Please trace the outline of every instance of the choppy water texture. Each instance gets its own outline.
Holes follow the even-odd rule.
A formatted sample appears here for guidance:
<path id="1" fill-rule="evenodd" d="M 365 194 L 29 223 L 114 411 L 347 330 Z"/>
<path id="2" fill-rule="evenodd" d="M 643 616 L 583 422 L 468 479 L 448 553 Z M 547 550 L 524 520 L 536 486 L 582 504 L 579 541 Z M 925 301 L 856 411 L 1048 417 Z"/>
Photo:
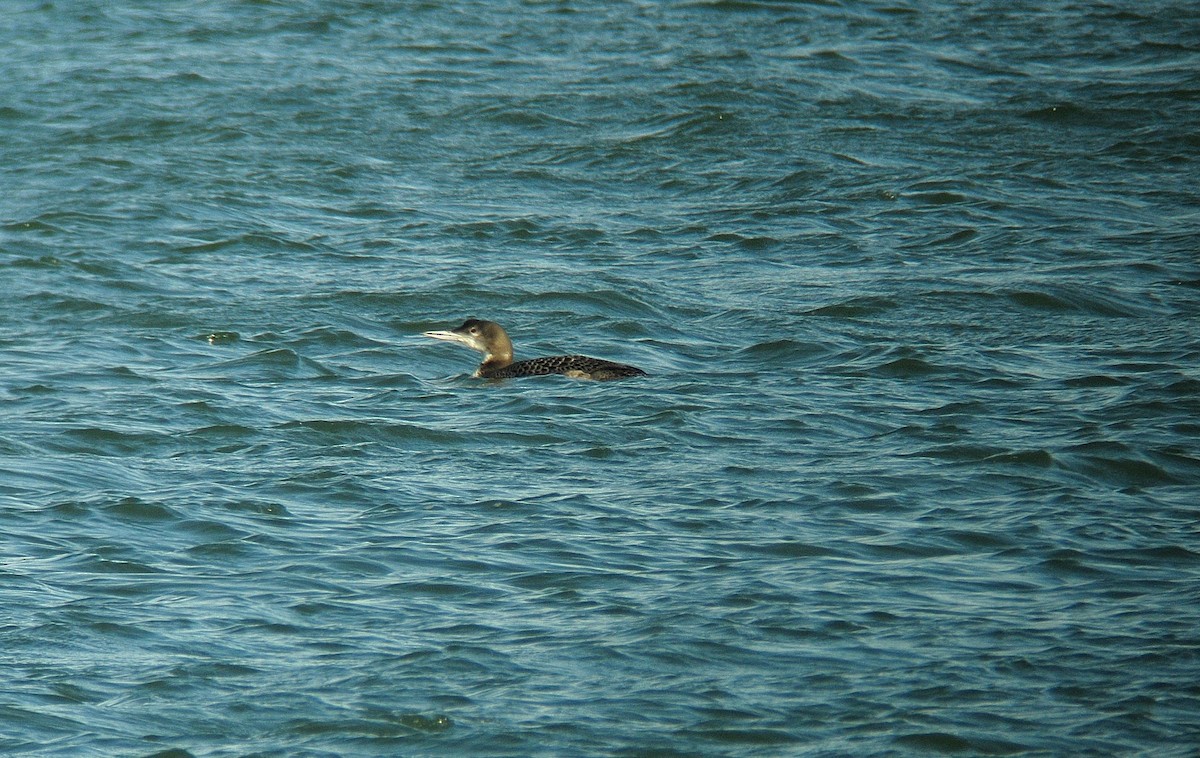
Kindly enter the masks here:
<path id="1" fill-rule="evenodd" d="M 1200 740 L 1200 203 L 1200 21 L 1191 2 L 464 2 L 53 2 L 5 3 L 0 50 L 0 753 L 55 755 L 901 755 L 905 754 L 1194 755 Z M 552 378 L 491 384 L 470 378 L 476 355 L 418 335 L 473 316 L 504 323 L 523 357 L 575 351 L 642 366 L 651 377 L 605 385 Z"/>

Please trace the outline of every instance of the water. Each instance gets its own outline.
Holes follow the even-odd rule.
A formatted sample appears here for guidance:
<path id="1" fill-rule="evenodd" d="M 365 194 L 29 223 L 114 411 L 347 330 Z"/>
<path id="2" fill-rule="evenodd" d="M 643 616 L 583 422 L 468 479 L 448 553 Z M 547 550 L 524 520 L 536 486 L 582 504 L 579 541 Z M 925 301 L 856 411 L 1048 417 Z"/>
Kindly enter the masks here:
<path id="1" fill-rule="evenodd" d="M 1187 2 L 476 2 L 68 2 L 7 2 L 0 47 L 0 753 L 42 755 L 903 755 L 907 754 L 1194 755 L 1200 741 L 1200 213 L 1197 209 L 1200 19 Z M 603 385 L 555 378 L 491 384 L 470 378 L 476 355 L 418 335 L 473 316 L 504 323 L 521 357 L 576 351 L 643 366 L 651 377 Z"/>

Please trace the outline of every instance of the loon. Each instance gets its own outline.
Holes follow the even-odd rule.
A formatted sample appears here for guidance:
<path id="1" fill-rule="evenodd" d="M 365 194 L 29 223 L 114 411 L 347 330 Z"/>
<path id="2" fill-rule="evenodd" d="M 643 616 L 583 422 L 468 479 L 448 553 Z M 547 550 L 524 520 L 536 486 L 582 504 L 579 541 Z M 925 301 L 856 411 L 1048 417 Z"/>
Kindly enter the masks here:
<path id="1" fill-rule="evenodd" d="M 484 354 L 483 361 L 472 376 L 490 379 L 499 379 L 558 374 L 573 378 L 603 381 L 643 375 L 647 373 L 636 367 L 581 355 L 568 355 L 544 357 L 513 362 L 512 343 L 503 328 L 495 322 L 469 318 L 461 326 L 449 331 L 424 331 L 424 336 L 436 339 L 460 343 Z"/>

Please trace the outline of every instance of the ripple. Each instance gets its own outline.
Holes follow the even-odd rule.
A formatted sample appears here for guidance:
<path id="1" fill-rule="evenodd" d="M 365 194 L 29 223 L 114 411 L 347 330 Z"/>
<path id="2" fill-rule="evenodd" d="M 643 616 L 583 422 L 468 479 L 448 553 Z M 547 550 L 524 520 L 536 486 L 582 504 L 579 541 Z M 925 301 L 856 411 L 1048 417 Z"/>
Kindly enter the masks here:
<path id="1" fill-rule="evenodd" d="M 862 318 L 882 314 L 897 307 L 898 303 L 893 300 L 877 297 L 856 297 L 840 303 L 824 306 L 808 311 L 810 315 L 834 317 L 839 318 Z"/>
<path id="2" fill-rule="evenodd" d="M 290 348 L 267 348 L 247 356 L 209 364 L 192 370 L 199 375 L 216 378 L 266 381 L 285 379 L 336 377 L 336 372 L 328 368 L 318 361 L 305 357 Z"/>
<path id="3" fill-rule="evenodd" d="M 1184 481 L 1174 476 L 1156 463 L 1136 457 L 1087 454 L 1085 451 L 1092 446 L 1083 446 L 1073 449 L 1066 457 L 1072 468 L 1102 481 L 1121 487 L 1146 487 L 1167 486 L 1180 484 Z"/>
<path id="4" fill-rule="evenodd" d="M 158 503 L 149 502 L 136 497 L 127 497 L 105 508 L 106 512 L 114 517 L 139 521 L 177 521 L 179 516 L 170 509 Z"/>
<path id="5" fill-rule="evenodd" d="M 1074 289 L 1057 288 L 1052 290 L 1020 290 L 1006 292 L 1007 297 L 1015 303 L 1029 309 L 1057 312 L 1079 312 L 1112 317 L 1130 317 L 1145 313 L 1147 309 L 1144 304 L 1126 303 L 1121 297 L 1105 295 L 1095 291 L 1085 293 Z"/>
<path id="6" fill-rule="evenodd" d="M 287 422 L 280 426 L 285 430 L 301 430 L 315 434 L 322 444 L 350 444 L 367 441 L 379 441 L 397 443 L 410 442 L 444 444 L 460 444 L 470 440 L 469 434 L 404 423 L 350 420 L 306 420 Z"/>
<path id="7" fill-rule="evenodd" d="M 65 430 L 51 445 L 51 449 L 61 453 L 81 453 L 117 457 L 121 457 L 171 445 L 170 435 L 154 432 L 125 432 L 110 428 L 92 427 Z"/>

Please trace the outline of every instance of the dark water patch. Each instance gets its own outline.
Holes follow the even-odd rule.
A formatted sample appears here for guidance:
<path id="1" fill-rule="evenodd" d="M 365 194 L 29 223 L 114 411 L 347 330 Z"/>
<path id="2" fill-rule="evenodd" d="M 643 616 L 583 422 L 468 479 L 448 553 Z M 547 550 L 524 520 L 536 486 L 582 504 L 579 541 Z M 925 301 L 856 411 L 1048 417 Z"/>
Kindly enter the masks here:
<path id="1" fill-rule="evenodd" d="M 209 518 L 189 518 L 181 521 L 178 525 L 179 529 L 191 535 L 211 540 L 232 540 L 243 539 L 247 537 L 247 532 L 220 521 Z"/>
<path id="2" fill-rule="evenodd" d="M 866 495 L 845 496 L 834 499 L 833 504 L 840 508 L 844 508 L 852 511 L 875 512 L 894 510 L 900 508 L 900 501 L 894 496 L 883 494 L 864 494 Z"/>
<path id="3" fill-rule="evenodd" d="M 662 144 L 668 148 L 678 141 L 689 139 L 700 139 L 724 135 L 736 135 L 741 121 L 735 114 L 714 106 L 704 106 L 697 109 L 662 113 L 639 124 L 640 130 L 632 134 L 625 135 L 617 144 L 622 148 L 636 147 L 639 151 L 644 150 L 647 144 Z M 689 85 L 680 85 L 685 88 Z"/>
<path id="4" fill-rule="evenodd" d="M 153 637 L 152 633 L 146 630 L 131 625 L 108 622 L 98 622 L 89 625 L 89 631 L 105 636 L 113 636 L 128 639 L 147 639 Z"/>
<path id="5" fill-rule="evenodd" d="M 886 347 L 875 344 L 867 344 L 839 355 L 837 365 L 829 370 L 833 374 L 852 376 L 862 376 L 892 379 L 933 379 L 937 377 L 966 374 L 972 379 L 983 372 L 962 367 L 944 365 L 933 360 L 933 356 L 922 355 L 922 350 L 906 346 Z"/>
<path id="6" fill-rule="evenodd" d="M 986 457 L 983 462 L 987 463 L 1040 468 L 1048 469 L 1056 465 L 1055 457 L 1050 451 L 1041 449 L 1034 450 L 1012 451 L 1000 453 Z"/>
<path id="7" fill-rule="evenodd" d="M 288 730 L 296 734 L 308 736 L 335 736 L 340 740 L 357 740 L 363 738 L 375 740 L 386 740 L 390 745 L 390 738 L 404 737 L 415 732 L 430 734 L 436 734 L 448 731 L 453 727 L 453 720 L 443 715 L 401 714 L 390 718 L 311 720 L 297 720 L 288 725 Z"/>
<path id="8" fill-rule="evenodd" d="M 528 217 L 518 217 L 505 219 L 478 221 L 462 224 L 453 224 L 446 226 L 444 231 L 448 234 L 484 240 L 499 237 L 525 240 L 543 236 L 545 227 L 542 221 Z"/>
<path id="9" fill-rule="evenodd" d="M 38 707 L 26 708 L 14 705 L 5 704 L 0 706 L 0 717 L 11 723 L 31 724 L 34 728 L 64 733 L 81 731 L 85 728 L 78 721 L 46 712 L 47 709 Z M 0 745 L 8 742 L 13 750 L 24 750 L 43 749 L 43 745 L 27 740 L 0 737 Z"/>
<path id="10" fill-rule="evenodd" d="M 899 378 L 917 378 L 943 372 L 942 368 L 925 360 L 914 357 L 901 357 L 884 363 L 867 370 L 865 373 L 872 375 Z"/>
<path id="11" fill-rule="evenodd" d="M 231 512 L 239 514 L 248 514 L 256 516 L 265 516 L 273 518 L 290 518 L 292 515 L 284 504 L 271 501 L 248 499 L 244 500 L 228 500 L 220 503 L 220 507 Z"/>
<path id="12" fill-rule="evenodd" d="M 103 509 L 110 515 L 117 518 L 138 521 L 178 521 L 179 517 L 173 510 L 159 503 L 149 502 L 136 497 L 126 497 Z"/>
<path id="13" fill-rule="evenodd" d="M 974 463 L 1008 453 L 1005 449 L 992 446 L 954 444 L 926 449 L 912 454 L 937 459 L 953 461 Z"/>
<path id="14" fill-rule="evenodd" d="M 202 253 L 214 253 L 232 251 L 252 251 L 260 254 L 264 252 L 278 253 L 283 252 L 297 252 L 314 251 L 314 246 L 306 241 L 291 239 L 280 233 L 255 232 L 243 233 L 215 240 L 178 246 L 177 252 L 186 255 Z"/>
<path id="15" fill-rule="evenodd" d="M 1194 449 L 1179 447 L 1168 447 L 1151 449 L 1146 451 L 1147 457 L 1183 482 L 1189 484 L 1200 482 L 1200 457 Z"/>
<path id="16" fill-rule="evenodd" d="M 65 233 L 65 229 L 39 217 L 23 221 L 6 222 L 0 225 L 0 231 L 16 234 L 27 234 L 52 235 Z M 52 268 L 62 266 L 64 262 L 56 257 L 47 255 L 35 259 L 27 258 L 17 258 L 11 261 L 9 265 L 32 268 L 39 268 L 43 267 Z"/>
<path id="17" fill-rule="evenodd" d="M 161 452 L 171 446 L 171 435 L 156 432 L 125 432 L 114 428 L 98 427 L 81 427 L 67 430 L 60 433 L 57 438 L 49 443 L 50 448 L 58 452 L 118 457 L 146 454 L 153 452 Z"/>
<path id="18" fill-rule="evenodd" d="M 353 444 L 365 442 L 383 442 L 397 444 L 412 443 L 422 445 L 456 445 L 468 442 L 474 437 L 471 431 L 459 432 L 412 424 L 374 420 L 307 420 L 282 423 L 279 427 L 286 430 L 301 430 L 316 435 L 313 441 L 322 444 Z"/>
<path id="19" fill-rule="evenodd" d="M 367 576 L 385 576 L 392 573 L 392 569 L 389 564 L 367 559 L 346 556 L 333 559 L 328 565 L 339 572 L 362 577 Z"/>
<path id="20" fill-rule="evenodd" d="M 707 240 L 713 242 L 726 242 L 731 243 L 746 251 L 759 252 L 777 249 L 781 244 L 780 240 L 767 236 L 758 236 L 746 235 L 730 232 L 723 232 L 709 236 Z"/>
<path id="21" fill-rule="evenodd" d="M 713 743 L 723 745 L 781 746 L 802 741 L 800 737 L 783 729 L 771 729 L 767 728 L 753 729 L 718 728 L 687 729 L 688 736 L 694 736 Z"/>
<path id="22" fill-rule="evenodd" d="M 302 331 L 292 340 L 293 344 L 332 346 L 344 349 L 354 347 L 362 348 L 380 346 L 386 344 L 366 337 L 352 330 L 322 326 Z"/>
<path id="23" fill-rule="evenodd" d="M 1046 290 L 1009 290 L 1005 294 L 1010 300 L 1021 307 L 1037 311 L 1068 313 L 1083 313 L 1109 317 L 1133 317 L 1147 312 L 1146 303 L 1130 303 L 1125 298 L 1108 293 L 1103 294 L 1095 290 L 1086 293 L 1074 288 L 1058 287 Z"/>
<path id="24" fill-rule="evenodd" d="M 1012 742 L 1002 738 L 974 736 L 964 737 L 957 734 L 945 732 L 927 732 L 902 735 L 894 738 L 894 743 L 902 748 L 919 750 L 927 753 L 948 754 L 1012 755 L 1029 752 L 1032 746 Z"/>
<path id="25" fill-rule="evenodd" d="M 946 532 L 945 537 L 967 548 L 974 550 L 997 550 L 1016 547 L 1019 543 L 1011 534 L 976 531 L 958 531 Z M 1020 584 L 1019 587 L 1023 589 L 1029 589 L 1028 585 Z"/>
<path id="26" fill-rule="evenodd" d="M 932 247 L 954 248 L 966 246 L 979 238 L 981 233 L 978 229 L 970 228 L 965 228 L 925 241 L 905 245 L 904 248 L 923 247 L 927 246 Z"/>
<path id="27" fill-rule="evenodd" d="M 256 555 L 261 556 L 261 551 L 243 541 L 233 540 L 204 543 L 192 546 L 186 549 L 187 554 L 201 560 L 208 561 L 218 561 L 234 563 L 242 563 L 252 560 Z"/>
<path id="28" fill-rule="evenodd" d="M 1104 388 L 1125 386 L 1129 383 L 1128 379 L 1106 375 L 1091 375 L 1067 379 L 1063 381 L 1064 385 L 1069 387 L 1084 388 Z"/>
<path id="29" fill-rule="evenodd" d="M 1077 550 L 1071 549 L 1059 549 L 1051 552 L 1048 557 L 1037 565 L 1040 570 L 1052 576 L 1065 580 L 1080 579 L 1091 579 L 1100 580 L 1113 578 L 1110 573 L 1094 565 L 1095 561 L 1092 557 Z"/>
<path id="30" fill-rule="evenodd" d="M 707 10 L 734 13 L 766 11 L 795 13 L 795 5 L 788 3 L 770 2 L 769 0 L 695 0 L 687 6 Z M 820 0 L 810 4 L 817 6 L 827 4 Z"/>
<path id="31" fill-rule="evenodd" d="M 905 198 L 913 201 L 918 204 L 936 206 L 940 206 L 956 204 L 968 202 L 971 199 L 965 194 L 941 190 L 938 191 L 911 192 L 904 195 Z M 963 233 L 961 231 L 955 234 L 958 235 Z M 970 236 L 975 236 L 969 232 Z"/>
<path id="32" fill-rule="evenodd" d="M 760 342 L 738 350 L 738 354 L 756 360 L 806 360 L 815 356 L 824 355 L 829 352 L 829 346 L 818 342 L 809 342 L 787 338 Z"/>
<path id="33" fill-rule="evenodd" d="M 925 409 L 918 412 L 923 415 L 948 416 L 953 416 L 962 415 L 970 417 L 976 416 L 981 412 L 987 409 L 986 404 L 976 400 L 970 401 L 951 401 L 939 406 Z"/>
<path id="34" fill-rule="evenodd" d="M 1065 451 L 1062 457 L 1070 468 L 1112 485 L 1120 487 L 1149 487 L 1177 485 L 1184 482 L 1159 465 L 1136 453 L 1125 444 L 1098 442 L 1073 446 Z"/>
<path id="35" fill-rule="evenodd" d="M 1070 126 L 1093 126 L 1103 123 L 1106 119 L 1096 112 L 1086 107 L 1068 102 L 1064 102 L 1026 111 L 1021 114 L 1024 118 L 1053 125 Z"/>
<path id="36" fill-rule="evenodd" d="M 532 102 L 527 101 L 514 106 L 498 104 L 487 106 L 471 114 L 472 117 L 490 120 L 502 125 L 532 130 L 546 129 L 556 131 L 564 127 L 573 129 L 582 127 L 583 124 L 558 116 L 540 109 Z"/>
<path id="37" fill-rule="evenodd" d="M 854 297 L 844 302 L 820 307 L 807 311 L 808 315 L 853 319 L 870 317 L 883 314 L 899 306 L 896 301 L 881 297 Z"/>
<path id="38" fill-rule="evenodd" d="M 64 518 L 72 519 L 90 516 L 92 512 L 90 505 L 78 500 L 72 500 L 70 501 L 57 502 L 52 505 L 48 506 L 47 510 Z"/>
<path id="39" fill-rule="evenodd" d="M 1200 379 L 1185 378 L 1174 382 L 1163 388 L 1165 393 L 1176 396 L 1189 399 L 1200 396 Z"/>
<path id="40" fill-rule="evenodd" d="M 1182 545 L 1163 545 L 1159 546 L 1109 550 L 1099 550 L 1098 554 L 1108 559 L 1133 566 L 1160 565 L 1181 568 L 1186 568 L 1200 563 L 1200 553 Z"/>
<path id="41" fill-rule="evenodd" d="M 440 597 L 474 597 L 481 598 L 500 593 L 490 592 L 482 588 L 471 585 L 446 582 L 406 582 L 391 585 L 388 589 L 403 595 L 428 595 Z"/>
<path id="42" fill-rule="evenodd" d="M 32 305 L 36 306 L 37 310 L 43 310 L 55 316 L 87 316 L 94 317 L 108 313 L 116 308 L 112 304 L 90 298 L 60 295 L 56 293 L 44 292 L 24 298 Z"/>

